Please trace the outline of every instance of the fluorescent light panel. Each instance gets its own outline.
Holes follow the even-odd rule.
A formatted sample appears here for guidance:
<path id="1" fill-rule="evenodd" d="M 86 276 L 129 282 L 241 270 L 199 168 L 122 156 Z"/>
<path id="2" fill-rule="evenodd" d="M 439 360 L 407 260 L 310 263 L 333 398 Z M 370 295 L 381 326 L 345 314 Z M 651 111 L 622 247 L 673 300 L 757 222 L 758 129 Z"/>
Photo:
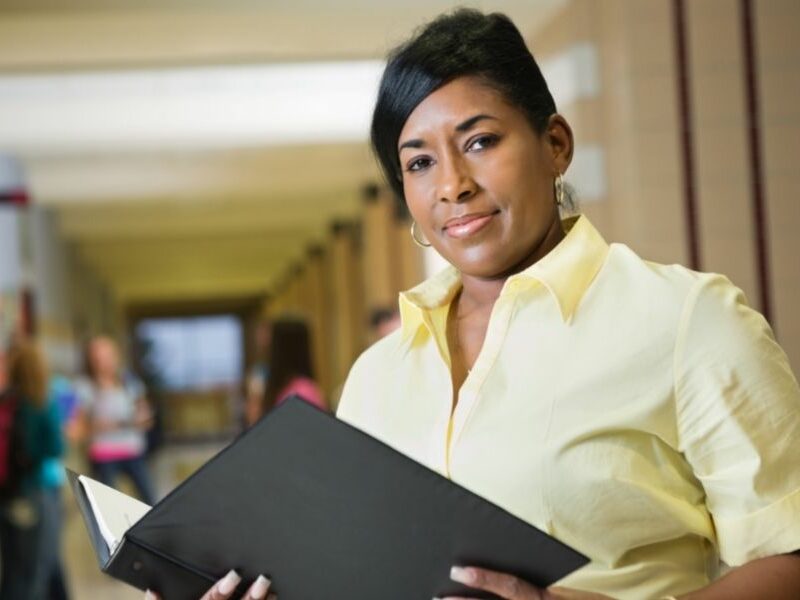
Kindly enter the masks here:
<path id="1" fill-rule="evenodd" d="M 337 142 L 366 140 L 370 115 L 383 66 L 383 61 L 356 61 L 182 68 L 107 72 L 12 75 L 0 76 L 0 149 L 13 152 L 49 154 L 70 151 L 183 148 Z"/>

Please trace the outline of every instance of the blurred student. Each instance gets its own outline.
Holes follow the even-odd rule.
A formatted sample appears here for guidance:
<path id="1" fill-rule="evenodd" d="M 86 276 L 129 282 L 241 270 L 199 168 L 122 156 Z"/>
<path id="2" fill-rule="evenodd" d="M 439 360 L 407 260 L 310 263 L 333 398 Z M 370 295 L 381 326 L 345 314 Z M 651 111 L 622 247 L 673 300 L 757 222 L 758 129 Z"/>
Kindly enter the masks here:
<path id="1" fill-rule="evenodd" d="M 313 405 L 325 410 L 329 409 L 314 377 L 312 362 L 309 331 L 305 322 L 295 318 L 284 317 L 274 321 L 272 331 L 271 370 L 263 400 L 263 412 L 265 413 L 291 396 L 296 395 Z"/>
<path id="2" fill-rule="evenodd" d="M 272 325 L 268 319 L 261 319 L 254 329 L 254 361 L 248 371 L 246 381 L 245 412 L 244 416 L 246 425 L 250 426 L 261 416 L 265 391 L 270 372 L 268 360 L 272 341 Z"/>
<path id="3" fill-rule="evenodd" d="M 146 431 L 152 426 L 153 416 L 145 396 L 143 383 L 132 376 L 123 374 L 120 364 L 118 349 L 114 341 L 106 336 L 98 336 L 91 339 L 86 348 L 86 376 L 76 383 L 76 391 L 78 398 L 77 418 L 82 424 L 80 429 L 89 442 L 88 455 L 94 476 L 98 481 L 113 487 L 119 474 L 124 474 L 131 480 L 143 502 L 152 505 L 156 500 L 144 456 L 146 449 Z"/>
<path id="4" fill-rule="evenodd" d="M 47 528 L 43 536 L 42 552 L 40 554 L 45 588 L 48 600 L 67 600 L 68 596 L 65 572 L 62 561 L 61 544 L 64 516 L 62 489 L 67 480 L 62 457 L 49 457 L 44 460 L 42 467 L 42 481 L 47 519 L 52 526 Z M 67 440 L 71 440 L 71 430 L 77 399 L 72 383 L 68 378 L 62 375 L 52 374 L 48 385 L 48 401 L 57 413 L 62 432 Z"/>
<path id="5" fill-rule="evenodd" d="M 52 498 L 47 489 L 46 459 L 59 457 L 64 450 L 58 407 L 48 399 L 48 371 L 41 349 L 33 341 L 21 341 L 13 348 L 8 357 L 7 388 L 3 395 L 4 408 L 13 407 L 8 413 L 14 415 L 5 430 L 5 454 L 3 496 L 0 508 L 0 553 L 2 557 L 0 576 L 0 600 L 44 600 L 51 597 L 48 591 L 49 579 L 58 560 L 58 545 L 60 521 L 52 510 Z"/>

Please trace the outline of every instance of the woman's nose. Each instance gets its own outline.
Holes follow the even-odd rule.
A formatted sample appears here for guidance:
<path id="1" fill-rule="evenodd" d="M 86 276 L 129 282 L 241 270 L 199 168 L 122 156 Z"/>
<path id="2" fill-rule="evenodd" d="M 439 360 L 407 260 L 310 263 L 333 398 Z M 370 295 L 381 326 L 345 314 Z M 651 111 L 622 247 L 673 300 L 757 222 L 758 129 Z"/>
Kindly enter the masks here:
<path id="1" fill-rule="evenodd" d="M 437 183 L 437 196 L 440 201 L 449 202 L 462 202 L 470 198 L 475 192 L 477 186 L 468 167 L 462 158 L 458 157 L 453 159 L 440 162 L 439 179 Z"/>

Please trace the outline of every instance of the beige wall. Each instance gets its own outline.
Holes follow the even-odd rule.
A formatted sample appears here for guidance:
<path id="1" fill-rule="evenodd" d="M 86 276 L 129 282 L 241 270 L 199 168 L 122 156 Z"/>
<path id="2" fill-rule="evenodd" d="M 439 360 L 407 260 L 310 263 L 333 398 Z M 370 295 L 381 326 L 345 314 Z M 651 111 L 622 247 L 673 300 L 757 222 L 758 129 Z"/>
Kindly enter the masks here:
<path id="1" fill-rule="evenodd" d="M 63 234 L 57 213 L 46 207 L 33 205 L 26 215 L 29 251 L 28 271 L 33 285 L 36 328 L 36 334 L 46 353 L 51 367 L 54 371 L 66 374 L 73 374 L 82 368 L 81 345 L 89 335 L 100 333 L 108 334 L 120 341 L 123 352 L 127 352 L 127 338 L 121 307 L 106 284 L 88 267 Z"/>
<path id="2" fill-rule="evenodd" d="M 581 207 L 609 240 L 627 243 L 645 258 L 666 263 L 689 264 L 689 237 L 686 222 L 683 152 L 678 82 L 676 30 L 672 3 L 665 0 L 573 0 L 529 41 L 541 64 L 567 55 L 576 44 L 587 43 L 597 52 L 598 93 L 560 104 L 559 109 L 573 124 L 577 145 L 598 145 L 602 150 L 606 194 L 586 200 Z M 761 309 L 753 211 L 752 173 L 746 97 L 742 24 L 739 0 L 706 0 L 684 2 L 694 175 L 701 270 L 724 273 L 745 292 L 752 306 Z M 795 32 L 800 31 L 800 3 L 790 0 L 754 1 L 757 94 L 760 105 L 759 134 L 761 143 L 772 303 L 772 324 L 796 371 L 800 371 L 800 236 L 800 171 L 794 163 L 800 152 L 800 43 Z"/>
<path id="3" fill-rule="evenodd" d="M 680 162 L 672 32 L 670 25 L 670 2 L 648 0 L 633 2 L 625 0 L 574 0 L 530 42 L 539 62 L 545 64 L 564 56 L 577 44 L 589 44 L 596 52 L 599 83 L 598 93 L 558 105 L 559 110 L 573 125 L 578 150 L 588 144 L 599 146 L 603 155 L 606 195 L 582 202 L 582 209 L 610 240 L 627 243 L 644 256 L 662 262 L 686 262 Z M 565 178 L 573 183 L 577 165 L 573 164 Z M 576 183 L 579 201 L 583 195 L 582 187 Z"/>
<path id="4" fill-rule="evenodd" d="M 789 355 L 796 374 L 800 373 L 800 235 L 800 172 L 797 161 L 800 156 L 800 19 L 800 3 L 793 0 L 770 0 L 755 3 L 755 18 L 757 46 L 758 91 L 761 104 L 761 135 L 769 242 L 769 252 L 771 267 L 774 322 L 779 340 Z"/>
<path id="5" fill-rule="evenodd" d="M 752 210 L 751 179 L 745 96 L 744 65 L 739 4 L 738 0 L 718 0 L 714 2 L 687 3 L 687 20 L 693 115 L 702 263 L 703 270 L 724 273 L 744 291 L 749 301 L 756 307 L 759 299 Z"/>

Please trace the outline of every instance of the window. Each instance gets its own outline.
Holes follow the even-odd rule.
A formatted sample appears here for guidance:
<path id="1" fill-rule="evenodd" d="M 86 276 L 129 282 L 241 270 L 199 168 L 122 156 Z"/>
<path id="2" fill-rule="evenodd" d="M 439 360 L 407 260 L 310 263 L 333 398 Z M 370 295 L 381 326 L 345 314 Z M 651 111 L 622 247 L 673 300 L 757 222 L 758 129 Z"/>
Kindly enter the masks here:
<path id="1" fill-rule="evenodd" d="M 243 357 L 242 325 L 237 317 L 230 315 L 184 318 L 168 318 L 148 319 L 141 321 L 137 327 L 136 333 L 144 351 L 143 367 L 159 379 L 159 383 L 164 389 L 172 391 L 209 389 L 237 384 L 242 379 Z"/>

